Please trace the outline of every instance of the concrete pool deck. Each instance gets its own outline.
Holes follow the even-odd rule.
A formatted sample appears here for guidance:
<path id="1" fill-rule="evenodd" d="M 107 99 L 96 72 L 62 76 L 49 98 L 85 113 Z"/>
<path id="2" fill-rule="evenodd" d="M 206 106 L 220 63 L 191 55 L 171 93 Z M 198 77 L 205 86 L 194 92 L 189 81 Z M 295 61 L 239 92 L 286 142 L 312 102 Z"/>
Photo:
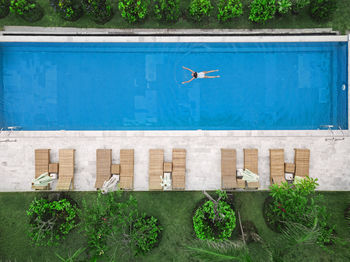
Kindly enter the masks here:
<path id="1" fill-rule="evenodd" d="M 165 161 L 171 161 L 172 148 L 185 148 L 187 153 L 186 190 L 213 190 L 221 188 L 220 148 L 235 148 L 237 152 L 237 168 L 243 168 L 243 148 L 257 148 L 259 152 L 259 170 L 261 189 L 268 189 L 270 184 L 269 148 L 283 148 L 285 152 L 285 162 L 294 162 L 294 148 L 307 148 L 311 149 L 310 176 L 319 178 L 319 190 L 350 190 L 350 140 L 346 130 L 343 137 L 339 132 L 334 138 L 345 140 L 334 141 L 329 131 L 318 131 L 50 131 L 28 131 L 2 132 L 0 147 L 0 191 L 31 191 L 31 182 L 34 176 L 34 149 L 43 148 L 51 148 L 51 162 L 58 162 L 58 149 L 69 148 L 76 148 L 75 167 L 75 191 L 88 191 L 93 190 L 96 176 L 96 148 L 112 148 L 113 161 L 119 163 L 119 150 L 123 148 L 135 148 L 135 160 L 134 191 L 148 191 L 148 176 L 149 148 L 162 148 L 165 152 Z"/>
<path id="2" fill-rule="evenodd" d="M 310 176 L 319 178 L 319 190 L 350 190 L 350 143 L 349 130 L 342 132 L 338 131 L 333 135 L 327 130 L 278 131 L 198 131 L 32 131 L 0 132 L 0 191 L 31 191 L 31 182 L 34 176 L 34 150 L 40 148 L 51 148 L 51 162 L 58 162 L 58 149 L 69 148 L 76 148 L 75 167 L 75 190 L 80 191 L 95 190 L 94 186 L 96 175 L 96 149 L 103 148 L 113 149 L 113 162 L 119 162 L 119 150 L 123 148 L 135 148 L 135 169 L 134 190 L 140 191 L 148 190 L 148 167 L 149 149 L 156 148 L 161 148 L 165 150 L 165 161 L 171 161 L 172 148 L 185 148 L 187 153 L 186 190 L 213 190 L 221 188 L 220 148 L 233 148 L 237 150 L 237 168 L 243 168 L 243 148 L 257 148 L 259 152 L 259 170 L 261 189 L 268 189 L 270 172 L 269 163 L 269 149 L 282 147 L 285 151 L 285 162 L 294 162 L 294 148 L 306 148 L 311 149 Z M 308 41 L 312 42 L 325 41 L 349 41 L 349 35 L 319 36 L 315 35 L 311 36 L 295 35 L 285 36 L 191 36 L 130 36 L 126 37 L 116 36 L 103 37 L 99 36 L 52 36 L 4 35 L 0 32 L 0 42 L 301 42 Z"/>

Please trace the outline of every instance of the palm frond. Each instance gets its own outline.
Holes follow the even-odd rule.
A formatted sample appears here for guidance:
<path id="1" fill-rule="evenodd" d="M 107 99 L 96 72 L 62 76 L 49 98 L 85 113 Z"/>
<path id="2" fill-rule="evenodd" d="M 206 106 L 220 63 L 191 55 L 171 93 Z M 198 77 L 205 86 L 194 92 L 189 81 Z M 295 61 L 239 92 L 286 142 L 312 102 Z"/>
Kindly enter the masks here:
<path id="1" fill-rule="evenodd" d="M 320 230 L 319 230 L 317 218 L 315 218 L 314 223 L 312 227 L 308 227 L 302 224 L 298 223 L 288 222 L 285 227 L 282 231 L 283 238 L 286 240 L 288 245 L 292 246 L 301 245 L 301 244 L 306 245 L 312 245 L 317 243 L 317 239 L 319 238 L 320 234 Z"/>
<path id="2" fill-rule="evenodd" d="M 245 261 L 247 262 L 251 260 L 248 249 L 247 248 L 242 241 L 225 241 L 219 242 L 207 240 L 195 240 L 197 241 L 192 241 L 189 245 L 185 245 L 188 251 L 192 252 L 194 256 L 202 261 Z"/>

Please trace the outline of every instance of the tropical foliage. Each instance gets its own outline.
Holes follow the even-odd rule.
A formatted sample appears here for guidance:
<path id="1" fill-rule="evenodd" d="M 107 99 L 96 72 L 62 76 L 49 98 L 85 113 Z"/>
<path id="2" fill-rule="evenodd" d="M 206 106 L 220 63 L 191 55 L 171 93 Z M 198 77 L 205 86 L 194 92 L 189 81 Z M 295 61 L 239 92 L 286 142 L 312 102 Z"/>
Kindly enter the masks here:
<path id="1" fill-rule="evenodd" d="M 2 18 L 6 17 L 9 13 L 10 9 L 9 10 L 10 4 L 10 0 L 0 0 L 0 18 Z"/>
<path id="2" fill-rule="evenodd" d="M 319 230 L 318 242 L 322 245 L 324 244 L 331 243 L 334 230 L 334 226 L 329 223 L 329 215 L 323 205 L 321 205 L 321 199 L 315 192 L 317 185 L 317 180 L 308 177 L 293 185 L 289 184 L 285 182 L 280 185 L 275 184 L 271 186 L 270 196 L 272 197 L 272 201 L 265 207 L 265 217 L 270 225 L 278 231 L 284 230 L 288 224 L 299 224 L 304 227 L 311 228 L 315 228 Z"/>
<path id="3" fill-rule="evenodd" d="M 311 0 L 310 3 L 310 12 L 312 17 L 316 20 L 329 20 L 336 9 L 336 0 Z"/>
<path id="4" fill-rule="evenodd" d="M 80 1 L 78 0 L 50 0 L 50 2 L 56 12 L 65 20 L 71 21 L 75 21 L 80 18 L 83 14 L 83 9 Z"/>
<path id="5" fill-rule="evenodd" d="M 44 198 L 42 198 L 33 200 L 28 209 L 26 213 L 29 218 L 29 222 L 30 228 L 29 235 L 35 245 L 56 245 L 61 239 L 65 239 L 66 235 L 77 225 L 77 209 L 76 205 L 72 204 L 69 200 L 65 199 L 50 201 Z"/>
<path id="6" fill-rule="evenodd" d="M 278 0 L 277 3 L 277 7 L 278 13 L 282 14 L 286 14 L 289 13 L 292 8 L 292 2 L 289 0 Z"/>
<path id="7" fill-rule="evenodd" d="M 218 20 L 222 22 L 225 22 L 235 17 L 237 17 L 243 14 L 243 6 L 241 0 L 219 0 L 218 5 Z"/>
<path id="8" fill-rule="evenodd" d="M 94 21 L 99 24 L 103 24 L 107 22 L 113 17 L 113 13 L 111 0 L 82 0 L 82 4 L 85 11 L 91 18 Z"/>
<path id="9" fill-rule="evenodd" d="M 119 0 L 118 7 L 121 13 L 121 16 L 129 23 L 133 23 L 138 22 L 144 20 L 148 12 L 148 7 L 149 3 L 148 0 Z"/>
<path id="10" fill-rule="evenodd" d="M 225 201 L 227 198 L 226 192 L 218 191 L 219 199 L 215 200 L 209 195 L 210 200 L 206 201 L 204 204 L 197 208 L 193 217 L 193 225 L 196 236 L 200 239 L 205 240 L 226 240 L 231 237 L 232 233 L 236 226 L 236 218 L 234 210 L 231 208 L 230 204 Z"/>
<path id="11" fill-rule="evenodd" d="M 210 15 L 210 13 L 213 8 L 212 4 L 211 4 L 210 0 L 193 0 L 190 2 L 189 11 L 190 16 L 194 21 L 199 22 L 200 22 L 204 19 L 209 17 Z"/>
<path id="12" fill-rule="evenodd" d="M 276 5 L 275 0 L 253 0 L 250 6 L 250 12 L 249 19 L 254 22 L 260 23 L 264 23 L 268 20 L 274 18 L 276 11 Z"/>
<path id="13" fill-rule="evenodd" d="M 121 256 L 125 259 L 131 259 L 135 256 L 149 252 L 158 243 L 162 229 L 155 217 L 147 215 L 138 211 L 138 205 L 136 199 L 131 196 L 127 198 L 119 191 L 103 195 L 99 192 L 96 202 L 88 204 L 86 201 L 83 201 L 82 220 L 83 229 L 87 237 L 91 255 L 96 259 L 105 256 L 113 261 L 117 261 Z"/>
<path id="14" fill-rule="evenodd" d="M 310 0 L 292 0 L 292 12 L 295 14 L 299 14 L 301 10 L 302 11 L 305 8 L 310 4 Z"/>
<path id="15" fill-rule="evenodd" d="M 180 10 L 179 1 L 181 0 L 154 0 L 154 11 L 156 19 L 161 21 L 172 22 L 176 22 L 178 19 L 180 14 Z"/>
<path id="16" fill-rule="evenodd" d="M 10 10 L 11 12 L 16 14 L 21 17 L 25 20 L 29 22 L 34 22 L 40 20 L 43 16 L 44 14 L 42 9 L 38 3 L 37 4 L 35 0 L 11 0 L 10 6 Z"/>

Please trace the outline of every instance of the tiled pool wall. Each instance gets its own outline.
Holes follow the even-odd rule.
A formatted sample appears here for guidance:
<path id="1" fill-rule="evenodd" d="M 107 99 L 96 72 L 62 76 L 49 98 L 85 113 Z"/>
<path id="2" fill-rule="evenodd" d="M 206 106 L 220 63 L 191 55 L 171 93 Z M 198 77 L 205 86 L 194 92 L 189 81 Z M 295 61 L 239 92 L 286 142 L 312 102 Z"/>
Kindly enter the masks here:
<path id="1" fill-rule="evenodd" d="M 302 101 L 301 106 L 307 105 L 309 100 L 309 107 L 316 108 L 320 106 L 319 112 L 324 112 L 327 107 L 326 101 L 331 101 L 330 108 L 332 109 L 328 109 L 326 114 L 323 113 L 321 117 L 314 116 L 315 119 L 320 119 L 317 121 L 315 120 L 314 124 L 309 126 L 304 124 L 305 126 L 299 125 L 292 126 L 293 121 L 289 121 L 288 118 L 283 116 L 282 118 L 286 123 L 279 125 L 280 126 L 271 124 L 277 120 L 270 119 L 270 127 L 264 119 L 263 121 L 266 126 L 262 125 L 262 127 L 259 125 L 258 129 L 269 129 L 273 130 L 281 128 L 282 129 L 299 129 L 297 128 L 304 129 L 317 129 L 322 125 L 333 124 L 336 128 L 341 125 L 342 129 L 348 128 L 347 117 L 343 116 L 348 116 L 347 111 L 347 96 L 341 91 L 339 91 L 343 81 L 346 84 L 346 70 L 344 70 L 344 63 L 345 65 L 344 56 L 344 44 L 342 48 L 342 52 L 335 51 L 341 49 L 331 49 L 329 56 L 333 57 L 338 55 L 338 58 L 332 59 L 333 64 L 330 66 L 331 70 L 336 70 L 338 71 L 330 73 L 330 75 L 334 75 L 334 79 L 338 79 L 337 82 L 330 83 L 336 88 L 332 88 L 331 93 L 328 94 L 329 91 L 328 88 L 323 88 L 324 82 L 322 82 L 322 88 L 319 89 L 320 93 L 318 95 L 320 100 L 319 103 L 325 103 L 323 104 L 312 104 L 316 101 L 311 101 L 311 99 L 307 99 L 307 94 L 311 93 L 309 91 L 304 93 L 302 93 L 306 95 L 300 95 L 298 90 L 299 97 L 303 97 Z M 158 128 L 155 126 L 148 127 L 149 123 L 146 123 L 146 125 L 140 125 L 140 128 L 130 125 L 132 124 L 128 123 L 124 126 L 123 122 L 121 122 L 120 127 L 113 127 L 109 128 L 108 126 L 98 128 L 93 125 L 89 129 L 87 124 L 83 125 L 79 128 L 79 125 L 75 124 L 75 126 L 71 126 L 62 124 L 58 124 L 58 125 L 51 128 L 46 128 L 44 123 L 43 127 L 35 128 L 35 124 L 31 129 L 30 122 L 30 118 L 26 117 L 29 122 L 25 122 L 23 126 L 24 130 L 58 130 L 62 129 L 75 130 L 88 130 L 86 129 L 92 130 L 96 129 L 103 130 L 143 130 L 147 129 L 152 130 L 156 129 L 177 130 L 186 129 L 184 130 L 191 129 L 189 130 L 202 129 L 216 130 L 218 129 L 222 130 L 229 129 L 238 130 L 236 129 L 254 129 L 254 121 L 250 121 L 253 123 L 252 127 L 248 126 L 243 126 L 240 128 L 240 125 L 235 122 L 236 124 L 231 123 L 226 126 L 222 126 L 222 127 L 217 124 L 213 124 L 213 127 L 206 126 L 206 124 L 202 127 L 195 123 L 195 124 L 192 128 L 185 125 L 182 128 L 181 125 L 178 127 L 171 124 L 177 124 L 176 121 L 174 123 L 165 125 L 166 123 L 163 126 L 161 122 L 158 123 Z M 281 42 L 281 38 L 287 42 L 301 42 L 299 41 L 305 42 L 322 41 L 335 42 L 335 40 L 346 43 L 348 42 L 344 40 L 344 36 L 334 36 L 330 37 L 330 36 L 325 37 L 315 36 L 311 37 L 257 37 L 227 37 L 223 38 L 223 42 L 227 41 L 229 38 L 232 42 L 235 38 L 237 42 L 246 42 L 244 43 L 250 42 L 259 41 L 266 43 L 269 41 L 277 42 Z M 195 39 L 197 42 L 204 41 L 210 42 L 219 41 L 217 38 L 221 38 L 219 37 L 176 37 L 181 39 L 184 43 L 190 42 L 194 42 Z M 134 41 L 134 37 L 100 37 L 100 43 L 105 43 L 107 38 L 111 43 L 130 42 Z M 168 39 L 170 42 L 174 40 L 174 37 L 168 37 L 170 38 L 162 37 L 139 37 L 140 42 L 142 38 L 146 42 L 150 42 L 153 38 L 155 43 L 165 42 L 165 39 Z M 82 42 L 86 41 L 86 43 L 92 43 L 96 37 L 71 37 L 71 43 L 77 43 L 78 41 Z M 306 80 L 305 86 L 300 87 L 312 87 L 311 81 L 314 85 L 312 90 L 321 85 L 320 82 L 317 86 L 318 81 L 319 83 L 317 76 L 312 82 L 311 79 L 308 83 Z M 19 98 L 17 102 L 12 94 L 11 99 L 15 99 L 13 103 L 20 103 L 17 105 L 13 104 L 14 108 L 22 108 L 21 103 L 24 105 Z M 304 115 L 306 120 L 300 120 L 306 122 L 307 120 L 307 116 L 311 111 L 305 114 L 299 115 L 297 119 L 299 118 L 302 119 Z M 237 116 L 232 118 L 236 121 L 236 117 L 239 121 L 239 115 L 241 119 L 244 114 L 239 111 Z M 51 42 L 52 40 L 51 38 L 46 36 L 47 37 L 41 37 L 43 41 Z M 13 84 L 10 78 L 8 84 L 9 85 L 17 86 L 16 80 Z M 45 90 L 47 89 L 47 92 L 50 93 L 49 88 L 42 88 L 38 82 L 38 88 Z M 291 112 L 288 114 L 296 114 L 291 107 L 287 112 Z M 262 112 L 257 116 L 261 115 L 263 116 L 268 112 Z M 170 114 L 169 117 L 164 118 L 166 119 L 174 119 Z M 15 88 L 14 94 L 19 91 L 19 88 Z M 129 121 L 127 114 L 123 117 Z M 327 117 L 322 116 L 328 116 L 331 115 L 328 122 Z M 29 98 L 32 96 L 28 95 L 28 101 L 32 101 Z M 55 119 L 50 117 L 48 119 L 51 121 Z M 7 123 L 12 126 L 16 124 L 13 123 Z M 11 71 L 16 71 L 16 68 L 12 68 Z M 32 37 L 29 37 L 29 43 L 32 39 Z M 16 111 L 18 116 L 25 114 L 20 114 Z M 300 81 L 304 84 L 304 80 L 301 79 Z M 116 122 L 119 118 L 114 117 Z M 278 96 L 279 92 L 276 92 L 276 96 Z M 270 104 L 268 104 L 267 109 L 269 109 Z M 314 121 L 309 120 L 310 124 Z M 50 105 L 48 108 L 53 109 Z M 61 40 L 65 38 L 65 37 L 61 37 Z M 341 68 L 343 70 L 337 70 L 337 69 Z M 347 88 L 345 92 L 349 92 Z M 314 110 L 314 114 L 318 110 Z M 293 115 L 294 119 L 297 115 Z M 45 68 L 45 65 L 40 66 Z M 320 77 L 327 74 L 322 74 Z M 69 123 L 69 118 L 66 122 Z M 22 125 L 19 120 L 19 125 Z M 17 37 L 12 36 L 13 39 Z M 201 103 L 197 100 L 198 104 Z M 281 103 L 285 106 L 284 102 Z M 11 67 L 13 67 L 17 64 L 15 64 Z M 28 75 L 31 72 L 27 72 Z M 300 89 L 301 92 L 304 89 Z M 328 95 L 327 99 L 326 99 L 327 93 Z M 47 99 L 51 101 L 53 99 Z M 15 117 L 13 121 L 15 123 Z M 30 126 L 27 129 L 26 126 Z M 8 39 L 7 35 L 5 38 Z M 14 42 L 16 40 L 12 39 Z M 316 68 L 318 66 L 313 66 Z M 134 90 L 133 88 L 129 90 Z M 59 118 L 62 119 L 62 116 Z M 313 98 L 316 96 L 312 96 Z M 130 119 L 130 121 L 132 120 L 134 119 Z M 10 77 L 11 75 L 9 72 Z M 265 89 L 269 90 L 268 88 Z M 318 88 L 315 89 L 318 90 Z M 273 97 L 272 102 L 274 98 Z M 28 110 L 25 111 L 28 112 Z M 55 114 L 52 115 L 55 116 Z M 202 89 L 205 90 L 207 89 Z M 23 96 L 24 92 L 22 95 Z M 205 120 L 205 115 L 204 118 Z"/>
<path id="2" fill-rule="evenodd" d="M 252 130 L 250 131 L 29 131 L 3 132 L 0 138 L 4 140 L 9 139 L 17 142 L 0 142 L 0 191 L 30 191 L 30 183 L 34 175 L 34 148 L 51 148 L 51 162 L 58 161 L 58 150 L 62 148 L 76 148 L 76 154 L 75 185 L 77 190 L 93 190 L 96 173 L 95 149 L 100 148 L 111 148 L 113 152 L 113 162 L 119 162 L 119 149 L 124 148 L 135 148 L 135 190 L 148 190 L 148 150 L 152 148 L 164 148 L 166 161 L 171 160 L 171 149 L 175 147 L 187 148 L 186 190 L 218 189 L 221 184 L 220 161 L 220 148 L 235 148 L 237 152 L 237 168 L 243 168 L 243 148 L 259 148 L 259 170 L 261 189 L 268 189 L 269 183 L 269 157 L 268 148 L 285 148 L 285 162 L 294 162 L 294 148 L 307 148 L 311 149 L 310 176 L 319 178 L 320 190 L 350 190 L 350 145 L 349 130 L 345 130 L 344 135 L 340 132 L 335 132 L 335 139 L 328 130 L 304 130 L 300 131 L 280 130 Z M 253 41 L 291 41 L 295 42 L 302 41 L 348 41 L 348 36 L 292 36 L 288 37 L 238 37 L 194 38 L 172 37 L 171 42 L 186 41 L 238 41 L 242 42 Z M 25 41 L 34 42 L 121 42 L 155 41 L 156 37 L 133 37 L 129 38 L 111 37 L 29 37 L 1 37 L 0 41 L 19 42 Z M 156 40 L 169 41 L 165 36 Z"/>

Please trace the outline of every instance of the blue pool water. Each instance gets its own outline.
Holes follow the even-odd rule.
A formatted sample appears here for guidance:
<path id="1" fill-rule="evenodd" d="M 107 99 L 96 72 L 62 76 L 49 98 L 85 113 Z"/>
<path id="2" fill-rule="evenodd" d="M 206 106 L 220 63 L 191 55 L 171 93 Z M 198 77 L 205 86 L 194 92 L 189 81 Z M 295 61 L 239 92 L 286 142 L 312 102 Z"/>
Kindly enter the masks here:
<path id="1" fill-rule="evenodd" d="M 19 126 L 26 130 L 195 130 L 280 130 L 317 129 L 322 125 L 333 125 L 344 129 L 348 128 L 347 115 L 347 43 L 343 42 L 323 43 L 159 43 L 94 44 L 22 43 L 0 43 L 1 56 L 0 93 L 0 114 L 1 126 Z M 182 68 L 183 65 L 196 71 L 219 70 L 220 79 L 197 79 L 183 86 L 181 82 L 190 79 L 190 73 Z"/>

